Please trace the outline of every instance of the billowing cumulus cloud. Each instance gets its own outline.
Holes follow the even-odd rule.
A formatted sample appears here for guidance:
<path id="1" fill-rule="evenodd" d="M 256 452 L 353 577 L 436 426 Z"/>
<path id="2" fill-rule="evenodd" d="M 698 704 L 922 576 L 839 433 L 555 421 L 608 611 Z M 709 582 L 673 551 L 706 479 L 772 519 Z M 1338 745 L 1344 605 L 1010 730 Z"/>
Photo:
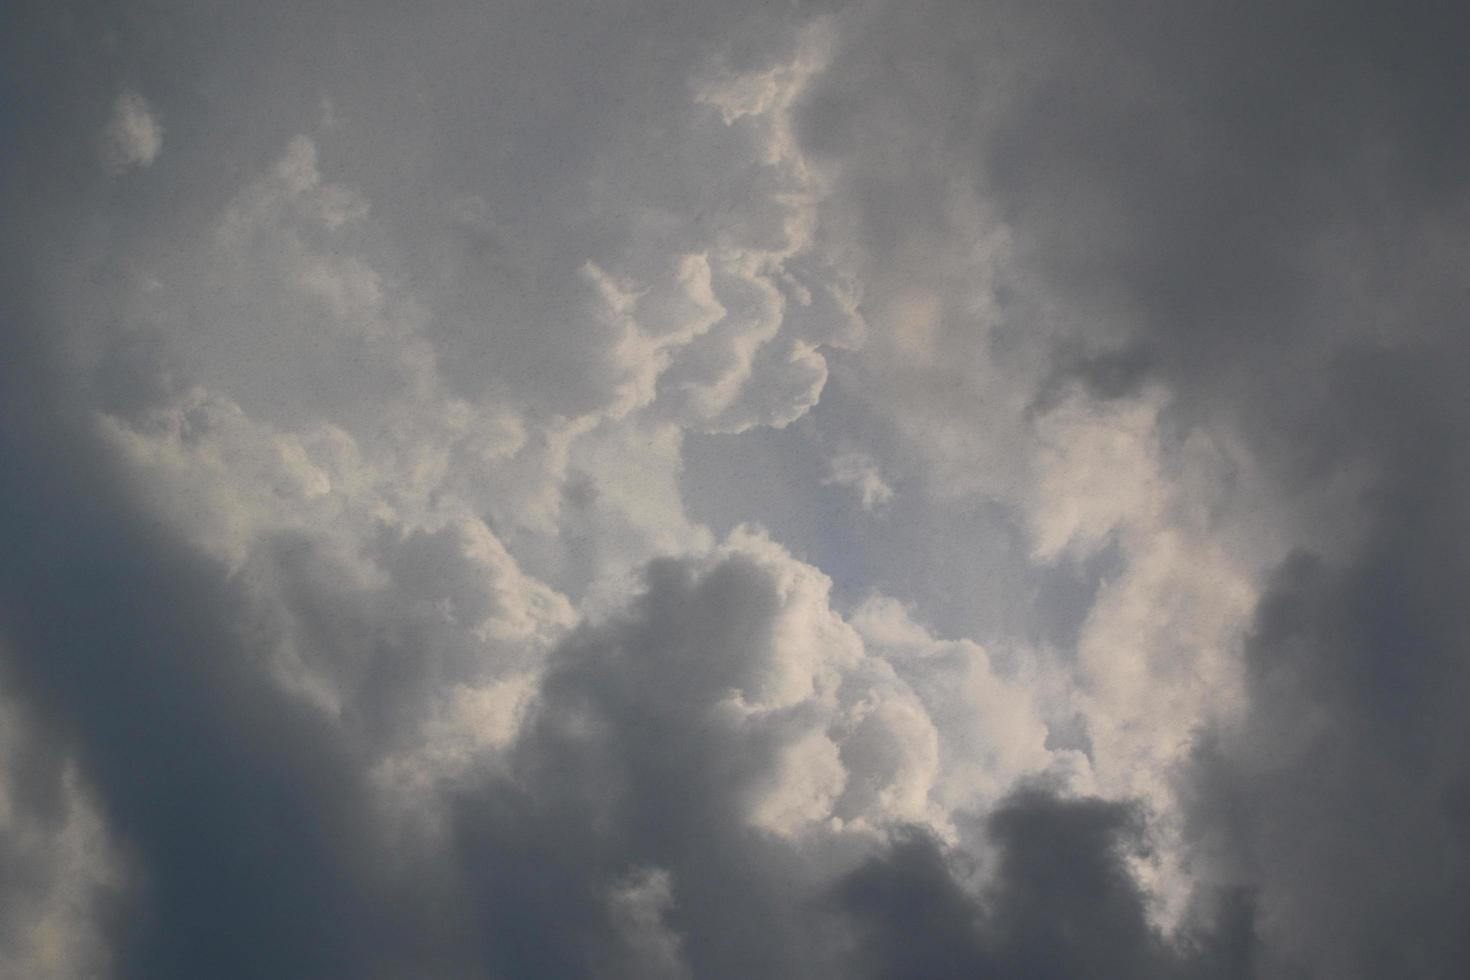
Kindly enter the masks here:
<path id="1" fill-rule="evenodd" d="M 1469 18 L 1450 5 L 982 3 L 362 5 L 22 4 L 5 34 L 0 287 L 0 974 L 79 977 L 1451 977 L 1470 970 L 1468 623 L 1456 590 L 1470 572 L 1464 295 Z"/>

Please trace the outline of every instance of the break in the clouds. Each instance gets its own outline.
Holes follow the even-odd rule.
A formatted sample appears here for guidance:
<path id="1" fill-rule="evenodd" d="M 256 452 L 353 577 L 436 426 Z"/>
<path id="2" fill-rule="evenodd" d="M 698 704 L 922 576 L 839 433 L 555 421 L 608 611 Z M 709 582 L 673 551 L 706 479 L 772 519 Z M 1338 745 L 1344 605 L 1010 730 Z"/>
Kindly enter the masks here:
<path id="1" fill-rule="evenodd" d="M 34 978 L 908 977 L 1439 978 L 1470 972 L 1470 652 L 1465 293 L 1470 163 L 1466 13 L 1449 4 L 992 3 L 364 4 L 34 3 L 7 11 L 0 320 L 0 975 Z"/>

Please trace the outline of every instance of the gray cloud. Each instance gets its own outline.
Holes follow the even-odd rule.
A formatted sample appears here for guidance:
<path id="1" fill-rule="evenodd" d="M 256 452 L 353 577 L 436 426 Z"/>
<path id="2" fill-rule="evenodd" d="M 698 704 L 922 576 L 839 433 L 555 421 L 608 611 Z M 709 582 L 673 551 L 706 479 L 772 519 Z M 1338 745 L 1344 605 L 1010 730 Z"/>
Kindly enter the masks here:
<path id="1" fill-rule="evenodd" d="M 1465 606 L 1455 590 L 1470 572 L 1464 318 L 1467 15 L 1452 5 L 995 3 L 770 8 L 742 4 L 342 10 L 36 3 L 6 30 L 0 379 L 0 968 L 43 977 L 956 976 L 1359 977 L 1464 975 L 1470 813 Z M 754 517 L 774 531 L 715 535 Z"/>
<path id="2" fill-rule="evenodd" d="M 118 98 L 103 135 L 103 159 L 110 170 L 119 172 L 130 167 L 146 167 L 152 164 L 162 148 L 162 128 L 143 96 L 131 91 L 125 91 Z"/>
<path id="3" fill-rule="evenodd" d="M 947 977 L 980 976 L 1054 978 L 1085 976 L 1176 977 L 1236 977 L 1253 975 L 1256 951 L 1249 894 L 1222 892 L 1199 899 L 1188 927 L 1167 941 L 1148 922 L 1146 900 L 1124 861 L 1146 846 L 1141 815 L 1127 805 L 1092 799 L 1061 800 L 1042 789 L 1030 789 L 1007 800 L 989 816 L 985 830 L 997 853 L 997 869 L 980 895 L 966 881 L 976 870 L 921 833 L 898 837 L 889 850 L 852 872 L 836 887 L 835 902 L 859 924 L 855 975 L 878 977 Z"/>
<path id="4" fill-rule="evenodd" d="M 1278 972 L 1299 969 L 1314 975 L 1454 975 L 1469 956 L 1459 925 L 1470 902 L 1463 856 L 1470 829 L 1464 802 L 1470 775 L 1462 749 L 1470 736 L 1461 707 L 1470 679 L 1463 653 L 1468 624 L 1452 585 L 1465 574 L 1467 512 L 1457 488 L 1465 479 L 1463 455 L 1451 449 L 1468 420 L 1452 379 L 1464 355 L 1439 352 L 1433 357 L 1386 351 L 1346 360 L 1338 370 L 1353 392 L 1342 443 L 1377 463 L 1371 516 L 1363 544 L 1339 562 L 1299 554 L 1282 567 L 1261 606 L 1247 651 L 1252 708 L 1239 725 L 1205 739 L 1192 781 L 1194 831 L 1214 873 L 1257 886 Z"/>
<path id="5" fill-rule="evenodd" d="M 857 240 L 878 257 L 945 225 L 933 212 L 943 179 L 972 181 L 1012 237 L 1016 265 L 998 291 L 1013 324 L 1029 322 L 1043 298 L 1059 324 L 1032 408 L 1043 416 L 1072 382 L 1096 399 L 1130 398 L 1153 378 L 1169 386 L 1171 425 L 1231 432 L 1245 441 L 1286 518 L 1278 533 L 1332 555 L 1282 563 L 1260 606 L 1246 655 L 1248 711 L 1237 723 L 1207 730 L 1186 781 L 1201 867 L 1257 894 L 1265 976 L 1449 976 L 1463 971 L 1463 871 L 1464 625 L 1447 588 L 1460 578 L 1466 517 L 1459 449 L 1467 430 L 1458 376 L 1466 354 L 1456 266 L 1464 256 L 1465 104 L 1451 95 L 1464 87 L 1465 16 L 1450 5 L 1099 7 L 1005 4 L 877 15 L 806 104 L 805 135 L 818 151 L 843 161 L 862 198 Z M 905 158 L 863 146 L 877 129 L 939 141 L 899 197 L 884 192 Z M 1350 518 L 1333 501 L 1344 479 L 1355 486 Z M 891 37 L 930 56 L 892 60 Z"/>

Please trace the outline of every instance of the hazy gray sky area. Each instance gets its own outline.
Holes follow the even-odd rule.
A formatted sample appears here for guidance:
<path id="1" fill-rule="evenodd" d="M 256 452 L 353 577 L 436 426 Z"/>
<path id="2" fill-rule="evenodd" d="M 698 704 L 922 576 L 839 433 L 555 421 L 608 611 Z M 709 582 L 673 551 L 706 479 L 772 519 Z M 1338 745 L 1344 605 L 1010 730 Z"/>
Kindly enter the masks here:
<path id="1" fill-rule="evenodd" d="M 0 21 L 0 977 L 29 980 L 275 980 L 1167 978 L 1367 980 L 1470 977 L 1470 4 L 1458 3 L 831 2 L 11 2 Z"/>

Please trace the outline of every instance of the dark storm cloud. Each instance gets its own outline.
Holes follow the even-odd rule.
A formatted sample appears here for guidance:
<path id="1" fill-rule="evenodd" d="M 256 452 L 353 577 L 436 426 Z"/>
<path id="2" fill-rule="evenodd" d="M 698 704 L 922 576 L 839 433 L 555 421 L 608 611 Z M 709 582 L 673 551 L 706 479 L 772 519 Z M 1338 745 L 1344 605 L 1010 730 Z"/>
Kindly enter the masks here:
<path id="1" fill-rule="evenodd" d="M 945 180 L 972 181 L 1014 237 L 1022 274 L 1000 284 L 1001 301 L 1015 311 L 1004 329 L 1035 332 L 1048 318 L 1033 319 L 1024 295 L 1040 281 L 1049 296 L 1065 298 L 1072 320 L 1056 359 L 1060 377 L 1077 376 L 1099 397 L 1117 397 L 1151 376 L 1171 379 L 1190 413 L 1237 412 L 1256 425 L 1297 424 L 1323 392 L 1311 367 L 1342 346 L 1371 338 L 1419 339 L 1413 309 L 1426 303 L 1409 288 L 1456 296 L 1435 250 L 1461 250 L 1470 108 L 1460 94 L 1470 80 L 1462 52 L 1470 15 L 1458 4 L 1028 4 L 997 3 L 882 10 L 848 44 L 806 102 L 801 133 L 815 154 L 843 161 L 844 177 L 863 201 L 857 240 L 878 255 L 892 253 L 950 219 L 936 216 Z M 910 156 L 865 145 L 875 130 L 916 149 Z"/>
<path id="2" fill-rule="evenodd" d="M 97 910 L 119 977 L 376 975 L 394 971 L 393 939 L 413 910 L 390 912 L 379 896 L 381 868 L 359 817 L 362 786 L 350 750 L 317 712 L 271 684 L 244 627 L 242 598 L 218 569 L 148 521 L 118 488 L 124 484 L 71 406 L 58 399 L 67 392 L 35 338 L 62 329 L 52 312 L 32 302 L 41 273 L 27 262 L 8 266 L 1 375 L 4 409 L 0 421 L 0 644 L 5 688 L 39 716 L 36 744 L 20 746 L 22 770 L 40 774 L 20 795 L 26 807 L 44 807 L 56 792 L 57 754 L 75 758 L 135 876 L 124 895 Z"/>
<path id="3" fill-rule="evenodd" d="M 1364 545 L 1339 563 L 1300 555 L 1283 565 L 1263 602 L 1247 649 L 1252 709 L 1238 727 L 1204 741 L 1194 782 L 1193 828 L 1215 873 L 1258 885 L 1280 971 L 1295 968 L 1321 976 L 1453 976 L 1463 972 L 1470 957 L 1463 924 L 1470 913 L 1470 760 L 1470 726 L 1464 706 L 1470 694 L 1470 619 L 1461 592 L 1470 568 L 1470 513 L 1463 493 L 1470 475 L 1462 448 L 1470 419 L 1461 381 L 1468 360 L 1461 344 L 1433 353 L 1376 352 L 1342 364 L 1338 379 L 1356 394 L 1342 406 L 1340 440 L 1378 464 L 1370 525 Z"/>
<path id="4" fill-rule="evenodd" d="M 0 631 L 5 695 L 25 704 L 23 736 L 9 744 L 8 792 L 24 822 L 59 821 L 61 770 L 74 763 L 124 864 L 125 882 L 93 914 L 118 977 L 428 977 L 680 974 L 682 955 L 707 975 L 803 976 L 811 959 L 782 889 L 796 863 L 736 820 L 753 775 L 780 746 L 779 730 L 734 748 L 703 737 L 692 719 L 761 648 L 775 596 L 759 570 L 732 566 L 701 592 L 675 567 L 654 574 L 649 614 L 610 640 L 648 645 L 651 659 L 626 661 L 627 647 L 601 652 L 595 633 L 567 652 L 545 695 L 544 723 L 518 752 L 527 790 L 494 780 L 455 810 L 453 868 L 388 830 L 370 793 L 368 770 L 428 684 L 467 677 L 466 650 L 436 647 L 419 612 L 457 572 L 453 535 L 384 536 L 374 555 L 403 587 L 391 595 L 355 595 L 307 539 L 278 538 L 235 576 L 150 518 L 92 426 L 93 406 L 135 419 L 171 392 L 169 351 L 155 349 L 146 333 L 100 341 L 98 365 L 79 380 L 67 358 L 118 326 L 106 304 L 131 248 L 162 249 L 146 213 L 165 177 L 206 165 L 199 154 L 229 155 L 228 141 L 197 139 L 219 122 L 197 100 L 224 99 L 220 87 L 261 48 L 272 53 L 272 74 L 245 83 L 264 103 L 281 78 L 311 77 L 303 47 L 281 42 L 302 20 L 257 14 L 259 24 L 223 44 L 229 25 L 150 17 L 116 7 L 12 10 L 25 32 L 7 32 L 7 131 L 4 320 L 0 340 Z M 121 76 L 148 90 L 167 120 L 166 146 L 142 182 L 102 163 L 95 148 Z M 269 669 L 282 626 L 256 606 L 262 585 L 285 597 L 280 616 L 343 684 L 348 702 L 344 726 L 303 696 L 283 690 Z M 604 698 L 592 681 L 607 680 L 607 745 L 564 744 L 556 729 L 583 699 Z M 8 827 L 1 851 L 7 896 L 40 889 L 54 870 L 13 849 Z M 666 630 L 693 630 L 710 645 L 695 664 L 664 663 Z M 210 213 L 223 206 L 219 186 L 185 186 L 180 213 Z M 601 786 L 619 798 L 584 810 L 575 794 Z M 468 616 L 481 594 L 448 594 Z M 640 663 L 668 666 L 669 691 Z M 640 861 L 671 866 L 672 887 Z M 575 126 L 547 137 L 590 137 Z M 268 129 L 297 122 L 243 120 Z M 667 931 L 658 919 L 676 901 Z M 579 165 L 585 151 L 558 156 Z"/>
<path id="5" fill-rule="evenodd" d="M 665 926 L 681 938 L 683 957 L 695 977 L 792 977 L 828 974 L 816 919 L 802 905 L 810 899 L 814 872 L 801 849 L 748 825 L 746 815 L 789 730 L 811 724 L 798 711 L 748 723 L 734 721 L 720 704 L 735 691 L 755 690 L 770 667 L 772 632 L 780 601 L 768 572 L 740 558 L 706 570 L 673 560 L 651 568 L 647 593 L 626 618 L 581 632 L 557 653 L 542 692 L 542 704 L 514 752 L 515 791 L 499 782 L 465 796 L 456 807 L 456 826 L 489 957 L 506 976 L 594 976 L 616 959 L 618 937 L 610 928 L 608 895 L 620 880 L 645 867 L 671 875 L 673 902 Z M 546 942 L 540 937 L 564 934 L 564 942 Z"/>
<path id="6" fill-rule="evenodd" d="M 358 821 L 361 791 L 348 751 L 320 716 L 275 689 L 235 632 L 242 612 L 217 570 L 171 545 L 125 508 L 80 497 L 71 489 L 83 479 L 107 479 L 106 471 L 90 467 L 56 477 L 28 456 L 8 455 L 11 460 L 28 460 L 26 493 L 46 492 L 41 505 L 7 487 L 7 514 L 20 529 L 6 535 L 4 627 L 12 650 L 7 676 L 74 750 L 100 799 L 112 830 L 139 859 L 144 878 L 141 901 L 114 948 L 120 976 L 229 975 L 319 976 L 340 969 L 372 976 L 361 937 L 392 929 L 369 914 L 376 889 Z"/>
<path id="7" fill-rule="evenodd" d="M 1083 977 L 1242 977 L 1252 975 L 1255 940 L 1247 895 L 1222 891 L 1198 902 L 1192 923 L 1173 940 L 1166 940 L 1148 923 L 1146 899 L 1124 861 L 1145 847 L 1142 816 L 1128 805 L 1093 799 L 1064 800 L 1042 790 L 1024 790 L 1001 804 L 985 823 L 988 840 L 998 853 L 996 872 L 979 896 L 964 888 L 963 857 L 949 854 L 935 840 L 919 832 L 897 838 L 888 850 L 845 878 L 834 893 L 837 904 L 859 925 L 855 974 L 877 978 L 946 977 L 1060 978 Z"/>
<path id="8" fill-rule="evenodd" d="M 7 660 L 5 677 L 76 757 L 138 878 L 107 923 L 120 977 L 547 976 L 613 975 L 621 956 L 632 964 L 619 975 L 648 976 L 635 940 L 621 933 L 609 897 L 645 864 L 673 870 L 679 911 L 670 917 L 699 976 L 811 976 L 809 935 L 796 935 L 797 859 L 742 824 L 743 796 L 779 744 L 780 729 L 751 737 L 707 732 L 708 713 L 731 685 L 752 684 L 766 648 L 777 596 L 763 571 L 735 562 L 700 578 L 675 563 L 654 571 L 645 605 L 629 622 L 584 634 L 559 654 L 538 721 L 517 752 L 516 783 L 494 780 L 456 807 L 454 872 L 384 836 L 365 791 L 362 749 L 307 702 L 282 692 L 268 677 L 246 597 L 216 567 L 176 544 L 124 502 L 85 489 L 117 484 L 82 435 L 53 428 L 43 446 L 33 432 L 5 426 L 5 557 L 0 567 Z M 30 766 L 52 767 L 43 744 L 27 755 Z M 47 806 L 43 788 L 24 794 L 30 807 Z"/>
<path id="9" fill-rule="evenodd" d="M 1469 633 L 1460 595 L 1470 554 L 1465 373 L 1470 354 L 1464 301 L 1470 220 L 1469 12 L 1463 4 L 971 4 L 885 12 L 843 52 L 807 105 L 804 134 L 814 150 L 845 162 L 847 181 L 871 197 L 858 238 L 877 255 L 901 246 L 905 219 L 925 227 L 923 185 L 956 176 L 973 181 L 1013 233 L 1020 273 L 1001 288 L 1015 327 L 1024 329 L 1027 288 L 1062 298 L 1070 320 L 1034 406 L 1044 414 L 1060 387 L 1076 381 L 1097 399 L 1124 397 L 1151 378 L 1170 385 L 1174 422 L 1242 433 L 1284 500 L 1314 519 L 1334 480 L 1363 474 L 1360 523 L 1332 525 L 1326 536 L 1349 552 L 1335 561 L 1298 556 L 1280 568 L 1249 643 L 1250 709 L 1238 729 L 1206 734 L 1191 781 L 1201 858 L 1223 880 L 1258 890 L 1265 976 L 1461 976 L 1470 966 L 1461 926 L 1466 919 Z M 863 150 L 875 130 L 913 136 L 916 202 L 902 206 L 879 193 L 901 157 Z M 911 862 L 928 853 L 913 843 L 870 873 L 872 891 L 890 870 L 919 889 Z M 954 919 L 942 880 L 929 896 L 944 924 Z M 893 58 L 892 43 L 925 55 Z"/>
<path id="10" fill-rule="evenodd" d="M 43 806 L 43 783 L 59 778 L 49 755 L 74 759 L 130 872 L 122 892 L 95 910 L 119 977 L 382 975 L 402 963 L 392 945 L 414 909 L 391 910 L 379 897 L 384 868 L 359 817 L 362 785 L 351 750 L 315 710 L 279 690 L 267 677 L 249 635 L 241 597 L 222 572 L 143 516 L 88 426 L 82 394 L 61 369 L 63 343 L 93 312 L 77 299 L 69 277 L 106 273 L 99 245 L 109 234 L 87 211 L 108 201 L 115 188 L 97 165 L 94 136 L 106 111 L 107 52 L 76 41 L 97 38 L 117 10 L 45 6 L 44 10 L 7 12 L 27 30 L 7 30 L 4 282 L 0 352 L 0 626 L 4 687 L 36 716 L 36 744 L 21 746 L 22 771 L 53 770 L 21 796 L 29 807 Z"/>

